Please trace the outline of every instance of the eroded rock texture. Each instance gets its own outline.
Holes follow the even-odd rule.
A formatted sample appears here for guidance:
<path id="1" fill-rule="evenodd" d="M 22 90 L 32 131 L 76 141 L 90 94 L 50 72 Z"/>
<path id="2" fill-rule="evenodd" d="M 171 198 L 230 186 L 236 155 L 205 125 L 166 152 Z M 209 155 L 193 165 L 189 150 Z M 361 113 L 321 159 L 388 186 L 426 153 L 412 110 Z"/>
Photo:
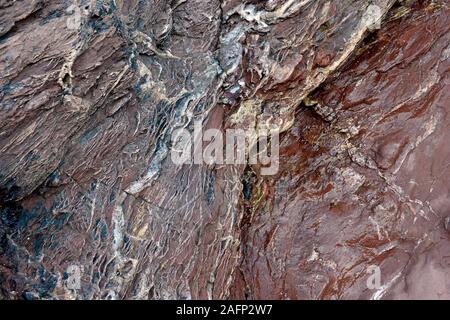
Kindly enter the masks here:
<path id="1" fill-rule="evenodd" d="M 228 299 L 347 299 L 450 298 L 450 162 L 449 130 L 450 6 L 449 1 L 341 0 L 180 0 L 176 1 L 104 0 L 59 1 L 55 0 L 0 1 L 0 297 L 12 299 Z M 182 127 L 193 130 L 193 121 L 203 119 L 203 128 L 251 128 L 260 123 L 282 123 L 280 170 L 275 176 L 261 176 L 259 165 L 174 165 L 170 158 L 171 132 Z M 382 286 L 374 289 L 367 286 L 368 267 L 379 266 Z M 81 268 L 81 288 L 75 290 L 66 284 L 73 266 Z M 373 21 L 373 6 L 379 19 Z"/>

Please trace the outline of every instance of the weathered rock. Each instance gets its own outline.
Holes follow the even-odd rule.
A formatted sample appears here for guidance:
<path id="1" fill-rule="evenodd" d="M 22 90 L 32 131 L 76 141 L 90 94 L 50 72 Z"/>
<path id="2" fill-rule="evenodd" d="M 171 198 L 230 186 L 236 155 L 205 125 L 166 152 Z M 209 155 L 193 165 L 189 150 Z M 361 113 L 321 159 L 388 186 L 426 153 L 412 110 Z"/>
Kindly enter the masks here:
<path id="1" fill-rule="evenodd" d="M 282 144 L 281 172 L 278 177 L 259 180 L 250 207 L 253 219 L 243 230 L 243 257 L 241 273 L 250 298 L 300 299 L 415 298 L 450 298 L 449 267 L 449 237 L 443 225 L 449 210 L 448 158 L 450 150 L 448 146 L 449 68 L 448 50 L 450 42 L 448 6 L 438 4 L 415 7 L 407 16 L 397 18 L 394 10 L 382 29 L 373 36 L 347 65 L 313 94 L 316 103 L 332 109 L 338 120 L 330 124 L 311 108 L 303 105 L 298 109 L 294 126 L 285 134 Z M 382 287 L 371 291 L 366 284 L 369 276 L 367 272 L 372 265 L 380 267 Z M 261 192 L 269 195 L 266 201 L 255 202 Z"/>
<path id="2" fill-rule="evenodd" d="M 86 1 L 0 1 L 0 212 L 0 297 L 14 299 L 150 299 L 247 298 L 304 299 L 449 297 L 448 230 L 449 200 L 447 127 L 450 43 L 448 1 L 341 1 L 333 0 L 207 1 L 203 0 L 173 1 Z M 170 158 L 172 132 L 181 126 L 193 130 L 193 122 L 203 118 L 203 128 L 253 128 L 261 123 L 282 123 L 280 170 L 276 176 L 261 176 L 259 165 L 175 165 Z M 372 290 L 366 286 L 370 266 L 380 267 L 382 287 Z M 81 273 L 80 289 L 68 286 L 74 268 Z"/>

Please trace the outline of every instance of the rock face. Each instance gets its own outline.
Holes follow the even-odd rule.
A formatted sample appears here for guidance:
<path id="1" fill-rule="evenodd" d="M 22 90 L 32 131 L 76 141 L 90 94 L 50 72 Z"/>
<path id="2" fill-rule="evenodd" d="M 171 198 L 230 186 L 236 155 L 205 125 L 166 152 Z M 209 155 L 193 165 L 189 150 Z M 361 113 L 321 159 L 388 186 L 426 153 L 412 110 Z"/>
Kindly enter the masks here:
<path id="1" fill-rule="evenodd" d="M 342 0 L 181 0 L 177 1 L 99 0 L 62 1 L 54 0 L 0 1 L 0 298 L 8 299 L 354 299 L 450 298 L 450 144 L 450 5 L 448 1 Z M 281 125 L 279 171 L 274 175 L 261 175 L 262 165 L 176 165 L 171 161 L 172 133 L 181 127 L 193 131 L 195 122 L 201 122 L 204 129 L 248 129 L 267 122 Z"/>

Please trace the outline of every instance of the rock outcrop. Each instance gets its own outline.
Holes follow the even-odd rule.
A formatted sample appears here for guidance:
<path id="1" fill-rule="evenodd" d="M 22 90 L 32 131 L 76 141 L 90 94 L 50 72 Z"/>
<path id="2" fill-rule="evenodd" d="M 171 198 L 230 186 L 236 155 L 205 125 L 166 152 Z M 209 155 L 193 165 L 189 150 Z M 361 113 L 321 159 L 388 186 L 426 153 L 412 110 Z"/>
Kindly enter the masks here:
<path id="1" fill-rule="evenodd" d="M 173 0 L 84 0 L 74 1 L 44 0 L 0 1 L 0 297 L 6 299 L 354 299 L 450 298 L 450 162 L 449 130 L 450 8 L 449 1 L 341 0 Z M 171 161 L 172 133 L 181 127 L 193 132 L 195 122 L 201 122 L 204 129 L 246 129 L 273 122 L 281 127 L 279 171 L 274 175 L 261 175 L 262 164 L 176 165 Z M 380 270 L 381 286 L 367 286 L 373 268 Z M 68 285 L 74 271 L 80 276 L 79 288 Z"/>

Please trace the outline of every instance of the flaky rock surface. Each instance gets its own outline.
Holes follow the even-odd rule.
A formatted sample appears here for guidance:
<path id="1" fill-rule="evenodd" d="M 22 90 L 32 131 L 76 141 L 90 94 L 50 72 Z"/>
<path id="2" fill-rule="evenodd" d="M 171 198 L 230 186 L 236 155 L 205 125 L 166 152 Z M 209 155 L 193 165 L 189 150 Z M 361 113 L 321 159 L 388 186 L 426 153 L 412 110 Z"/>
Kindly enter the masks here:
<path id="1" fill-rule="evenodd" d="M 450 89 L 450 5 L 448 1 L 342 0 L 180 0 L 176 1 L 100 0 L 61 1 L 55 0 L 0 0 L 0 297 L 6 299 L 352 299 L 450 298 L 450 144 Z M 191 130 L 195 120 L 203 119 L 203 128 L 249 128 L 263 122 L 282 123 L 280 169 L 275 176 L 262 176 L 260 165 L 175 165 L 170 161 L 171 133 L 182 126 Z M 380 267 L 382 286 L 373 290 L 366 285 L 370 266 Z M 81 267 L 80 289 L 67 288 L 68 269 L 72 266 Z M 371 21 L 374 6 L 379 19 Z"/>

